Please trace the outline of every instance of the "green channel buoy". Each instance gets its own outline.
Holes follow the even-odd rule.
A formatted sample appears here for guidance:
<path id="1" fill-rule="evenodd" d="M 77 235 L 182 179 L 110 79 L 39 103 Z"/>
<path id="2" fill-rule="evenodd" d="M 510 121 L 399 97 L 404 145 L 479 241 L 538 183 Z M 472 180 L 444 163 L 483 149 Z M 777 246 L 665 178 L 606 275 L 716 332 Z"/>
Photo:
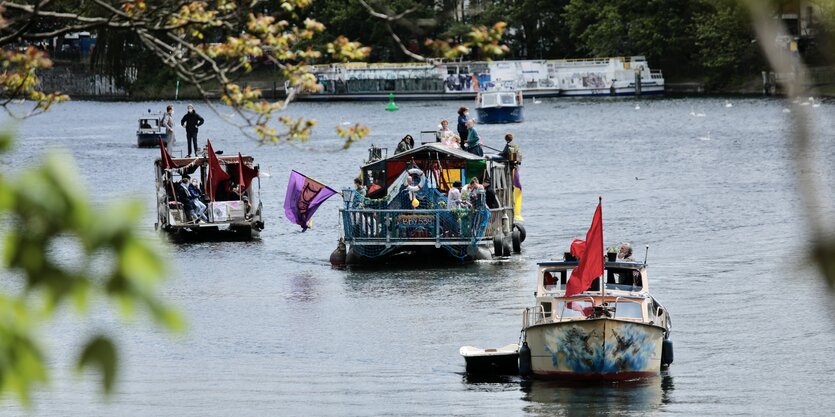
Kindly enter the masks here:
<path id="1" fill-rule="evenodd" d="M 389 102 L 385 109 L 387 111 L 395 111 L 399 110 L 399 107 L 395 104 L 394 99 L 394 93 L 390 93 L 389 98 Z"/>

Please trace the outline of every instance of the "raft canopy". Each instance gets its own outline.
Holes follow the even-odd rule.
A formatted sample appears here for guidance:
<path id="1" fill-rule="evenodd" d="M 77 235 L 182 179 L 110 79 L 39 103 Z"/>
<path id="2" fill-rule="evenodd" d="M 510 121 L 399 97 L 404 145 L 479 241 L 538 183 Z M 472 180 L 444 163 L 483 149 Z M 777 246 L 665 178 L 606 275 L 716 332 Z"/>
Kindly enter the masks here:
<path id="1" fill-rule="evenodd" d="M 464 185 L 473 177 L 478 177 L 480 181 L 484 179 L 484 174 L 488 164 L 488 159 L 463 150 L 454 148 L 438 143 L 433 142 L 416 147 L 412 149 L 362 166 L 365 184 L 369 186 L 376 184 L 382 187 L 381 192 L 396 180 L 399 175 L 414 164 L 424 172 L 434 168 L 443 170 L 446 181 L 442 181 L 437 188 L 442 192 L 446 192 L 453 181 L 461 181 Z M 494 166 L 502 166 L 502 161 L 489 161 Z"/>

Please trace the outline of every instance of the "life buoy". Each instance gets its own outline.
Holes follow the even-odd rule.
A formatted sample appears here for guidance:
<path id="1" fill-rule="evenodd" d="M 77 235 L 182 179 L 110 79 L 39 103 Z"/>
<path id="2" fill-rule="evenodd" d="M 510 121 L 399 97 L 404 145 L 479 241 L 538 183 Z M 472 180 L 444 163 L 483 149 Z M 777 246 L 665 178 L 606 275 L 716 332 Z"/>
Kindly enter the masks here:
<path id="1" fill-rule="evenodd" d="M 418 168 L 410 168 L 407 172 L 412 179 L 411 184 L 407 186 L 408 190 L 413 193 L 421 190 L 425 186 L 426 180 L 425 176 L 423 171 Z M 415 180 L 414 176 L 418 176 L 417 180 Z"/>

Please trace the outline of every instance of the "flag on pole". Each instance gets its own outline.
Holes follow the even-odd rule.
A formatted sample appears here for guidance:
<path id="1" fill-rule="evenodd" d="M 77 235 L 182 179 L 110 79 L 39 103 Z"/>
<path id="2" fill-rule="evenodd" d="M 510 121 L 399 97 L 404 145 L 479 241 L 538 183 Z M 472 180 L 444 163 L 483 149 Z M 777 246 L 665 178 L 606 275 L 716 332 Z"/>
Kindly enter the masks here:
<path id="1" fill-rule="evenodd" d="M 258 170 L 247 166 L 244 163 L 242 156 L 239 151 L 238 156 L 238 178 L 239 178 L 238 182 L 240 186 L 240 190 L 242 194 L 248 189 L 251 183 L 252 179 L 258 176 Z"/>
<path id="2" fill-rule="evenodd" d="M 169 169 L 176 168 L 176 164 L 175 164 L 170 156 L 167 151 L 164 142 L 160 137 L 159 141 L 159 145 L 161 152 L 161 162 L 163 169 Z"/>
<path id="3" fill-rule="evenodd" d="M 229 174 L 224 171 L 220 164 L 211 144 L 210 140 L 208 140 L 208 146 L 209 167 L 208 178 L 209 186 L 207 193 L 211 201 L 215 202 L 217 187 L 220 182 L 227 180 L 230 178 Z"/>
<path id="4" fill-rule="evenodd" d="M 575 240 L 572 244 L 572 253 L 574 253 L 575 248 L 583 253 L 579 253 L 580 258 L 578 266 L 574 269 L 567 283 L 565 294 L 566 297 L 581 293 L 588 290 L 593 280 L 601 276 L 604 271 L 603 227 L 602 222 L 602 197 L 593 216 L 591 225 L 586 236 L 585 245 L 581 245 L 579 241 Z"/>
<path id="5" fill-rule="evenodd" d="M 521 214 L 522 204 L 522 189 L 519 172 L 519 168 L 518 166 L 513 169 L 513 188 L 514 210 L 514 221 L 524 221 L 524 220 Z"/>
<path id="6" fill-rule="evenodd" d="M 286 216 L 290 221 L 301 226 L 304 232 L 309 226 L 310 219 L 322 203 L 337 192 L 329 187 L 302 174 L 292 169 L 288 185 L 284 203 L 284 207 Z"/>

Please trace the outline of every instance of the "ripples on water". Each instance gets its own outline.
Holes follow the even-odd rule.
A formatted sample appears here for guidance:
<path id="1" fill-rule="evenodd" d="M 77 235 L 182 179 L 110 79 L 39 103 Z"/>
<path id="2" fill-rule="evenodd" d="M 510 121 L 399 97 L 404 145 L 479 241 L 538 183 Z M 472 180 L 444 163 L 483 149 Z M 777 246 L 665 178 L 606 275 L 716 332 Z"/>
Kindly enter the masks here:
<path id="1" fill-rule="evenodd" d="M 453 120 L 460 102 L 402 103 L 399 113 L 383 112 L 384 103 L 293 104 L 290 113 L 319 119 L 310 150 L 284 146 L 257 146 L 198 104 L 207 121 L 200 138 L 211 137 L 216 149 L 253 154 L 270 177 L 261 180 L 267 227 L 260 242 L 196 244 L 172 247 L 170 257 L 175 271 L 162 291 L 190 320 L 184 337 L 171 337 L 141 321 L 126 327 L 98 309 L 89 325 L 79 327 L 73 314 L 46 330 L 55 378 L 50 388 L 37 394 L 34 415 L 571 415 L 616 414 L 755 415 L 828 412 L 835 406 L 831 394 L 835 377 L 832 300 L 804 256 L 804 230 L 786 138 L 790 121 L 780 100 L 733 99 L 734 107 L 724 108 L 724 99 L 644 99 L 638 111 L 630 99 L 554 99 L 526 107 L 526 122 L 519 125 L 478 127 L 487 144 L 500 148 L 505 131 L 513 132 L 523 150 L 524 213 L 528 235 L 523 254 L 509 262 L 481 263 L 464 267 L 410 266 L 393 270 L 332 270 L 326 261 L 337 240 L 338 195 L 317 212 L 313 229 L 303 234 L 282 217 L 283 195 L 290 169 L 294 168 L 336 187 L 349 186 L 370 143 L 393 147 L 404 134 L 434 129 L 441 117 Z M 641 259 L 648 243 L 652 291 L 673 313 L 676 362 L 659 378 L 625 384 L 580 386 L 539 381 L 524 383 L 514 378 L 489 381 L 467 379 L 458 350 L 461 345 L 501 346 L 518 340 L 522 309 L 533 302 L 535 261 L 561 255 L 572 238 L 585 235 L 599 194 L 603 196 L 606 245 L 629 240 Z M 135 148 L 134 129 L 139 112 L 164 108 L 164 103 L 110 103 L 74 102 L 22 124 L 16 153 L 0 158 L 4 171 L 26 167 L 52 147 L 72 152 L 96 202 L 126 196 L 139 198 L 150 208 L 154 198 L 152 162 L 159 151 Z M 117 336 L 125 358 L 116 395 L 107 403 L 100 399 L 95 378 L 72 375 L 70 354 L 85 334 L 101 328 Z M 373 129 L 370 138 L 342 153 L 333 127 L 343 122 L 365 122 Z M 818 148 L 818 172 L 831 184 L 835 147 L 826 133 Z M 833 131 L 832 104 L 813 109 L 820 133 Z M 149 210 L 144 223 L 150 239 L 155 215 Z M 3 414 L 19 414 L 19 408 L 3 402 Z M 179 152 L 185 153 L 184 132 L 177 131 Z M 706 117 L 689 116 L 692 108 Z M 177 103 L 178 118 L 186 103 Z"/>

